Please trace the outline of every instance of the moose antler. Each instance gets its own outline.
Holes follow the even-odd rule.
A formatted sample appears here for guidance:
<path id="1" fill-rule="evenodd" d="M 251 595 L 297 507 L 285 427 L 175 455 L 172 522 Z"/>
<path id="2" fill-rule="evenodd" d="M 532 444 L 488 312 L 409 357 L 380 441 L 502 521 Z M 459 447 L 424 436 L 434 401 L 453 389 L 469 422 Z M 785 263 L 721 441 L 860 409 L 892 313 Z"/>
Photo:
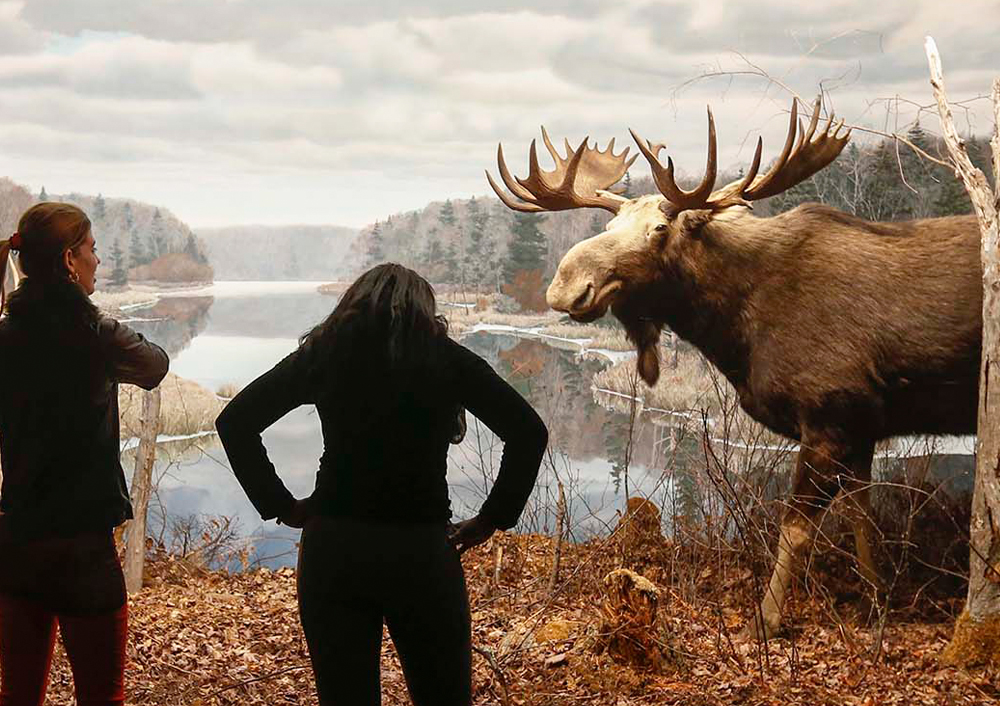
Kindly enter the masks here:
<path id="1" fill-rule="evenodd" d="M 712 192 L 717 170 L 717 150 L 714 120 L 710 107 L 708 111 L 709 129 L 708 161 L 705 175 L 700 185 L 691 192 L 685 192 L 676 186 L 672 159 L 665 168 L 658 158 L 659 146 L 654 150 L 651 144 L 641 139 L 634 131 L 630 131 L 640 150 L 650 163 L 655 183 L 662 194 L 673 204 L 675 212 L 692 209 L 718 209 L 733 205 L 742 205 L 780 193 L 805 180 L 832 162 L 846 146 L 851 130 L 838 134 L 845 122 L 841 120 L 834 126 L 832 112 L 822 131 L 816 135 L 821 103 L 821 99 L 817 97 L 808 129 L 797 121 L 797 101 L 793 99 L 788 133 L 781 153 L 767 173 L 758 177 L 762 151 L 762 141 L 759 137 L 750 169 L 744 177 Z M 795 139 L 798 126 L 798 142 Z"/>
<path id="2" fill-rule="evenodd" d="M 613 154 L 614 141 L 613 137 L 604 151 L 587 146 L 589 138 L 585 138 L 575 150 L 565 139 L 566 157 L 561 156 L 552 144 L 543 125 L 541 129 L 544 143 L 556 166 L 552 171 L 542 170 L 539 166 L 536 149 L 536 141 L 532 141 L 529 152 L 529 176 L 524 179 L 513 177 L 505 164 L 502 145 L 498 145 L 498 167 L 503 182 L 520 201 L 514 199 L 499 187 L 487 170 L 487 179 L 503 203 L 511 209 L 527 212 L 552 211 L 589 207 L 597 207 L 616 213 L 627 199 L 605 191 L 623 177 L 638 155 L 628 159 L 629 147 L 618 155 Z"/>

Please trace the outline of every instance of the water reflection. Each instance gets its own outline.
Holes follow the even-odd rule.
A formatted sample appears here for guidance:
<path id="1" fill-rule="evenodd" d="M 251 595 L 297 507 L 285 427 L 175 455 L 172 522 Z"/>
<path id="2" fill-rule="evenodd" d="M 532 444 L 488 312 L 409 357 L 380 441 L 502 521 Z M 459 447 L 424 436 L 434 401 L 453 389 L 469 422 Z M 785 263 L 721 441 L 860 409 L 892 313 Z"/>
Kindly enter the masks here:
<path id="1" fill-rule="evenodd" d="M 794 449 L 718 444 L 707 450 L 698 420 L 641 414 L 633 419 L 627 404 L 610 409 L 595 403 L 591 380 L 607 363 L 606 358 L 581 358 L 576 351 L 506 333 L 476 332 L 461 341 L 484 358 L 528 399 L 550 427 L 550 448 L 519 530 L 553 532 L 559 484 L 566 490 L 570 538 L 580 540 L 612 528 L 627 495 L 642 493 L 663 509 L 667 531 L 672 520 L 699 522 L 707 511 L 726 514 L 713 503 L 704 470 L 708 466 L 761 485 L 769 498 L 785 496 Z M 172 353 L 172 371 L 214 390 L 231 383 L 242 385 L 264 372 L 296 347 L 298 336 L 326 317 L 336 300 L 318 293 L 313 283 L 220 283 L 207 290 L 166 297 L 153 309 L 142 312 L 142 317 L 159 320 L 132 324 Z M 253 538 L 256 555 L 268 566 L 293 565 L 298 531 L 261 522 L 233 476 L 217 438 L 211 437 L 161 446 L 155 473 L 159 481 L 152 527 L 169 534 L 170 518 L 219 515 L 237 518 L 242 532 Z M 263 440 L 281 477 L 295 495 L 311 493 L 322 449 L 319 419 L 313 406 L 292 411 L 264 433 Z M 468 434 L 449 454 L 448 477 L 454 514 L 464 518 L 476 512 L 494 480 L 502 446 L 489 430 L 471 418 Z M 956 453 L 957 462 L 945 464 L 948 475 L 971 488 L 970 458 Z M 916 467 L 919 450 L 887 464 Z M 934 481 L 943 458 L 921 474 L 922 481 Z"/>
<path id="2" fill-rule="evenodd" d="M 536 340 L 522 340 L 512 335 L 481 332 L 467 336 L 462 342 L 481 355 L 532 403 L 551 427 L 551 449 L 520 529 L 546 531 L 553 528 L 558 482 L 571 489 L 568 501 L 573 537 L 582 538 L 613 524 L 626 485 L 649 494 L 667 491 L 657 458 L 656 436 L 648 423 L 640 421 L 629 434 L 629 417 L 594 404 L 590 378 L 607 363 L 603 360 L 580 360 L 574 351 L 556 349 Z M 297 337 L 328 314 L 336 300 L 298 282 L 285 287 L 222 283 L 206 291 L 169 296 L 142 315 L 165 320 L 133 323 L 135 327 L 172 352 L 172 371 L 214 390 L 227 383 L 246 384 L 297 346 Z M 297 537 L 298 532 L 260 521 L 233 476 L 217 438 L 163 446 L 157 460 L 158 516 L 224 515 L 238 517 L 244 533 L 257 535 L 257 553 L 268 556 L 284 553 Z M 311 492 L 322 449 L 319 420 L 313 407 L 303 407 L 287 415 L 263 434 L 268 453 L 291 492 L 301 496 Z M 477 511 L 499 467 L 501 444 L 487 428 L 472 419 L 466 439 L 450 452 L 448 474 L 454 513 L 461 518 Z M 294 564 L 294 557 L 288 555 L 265 563 Z M 627 479 L 623 471 L 628 461 L 630 469 Z"/>

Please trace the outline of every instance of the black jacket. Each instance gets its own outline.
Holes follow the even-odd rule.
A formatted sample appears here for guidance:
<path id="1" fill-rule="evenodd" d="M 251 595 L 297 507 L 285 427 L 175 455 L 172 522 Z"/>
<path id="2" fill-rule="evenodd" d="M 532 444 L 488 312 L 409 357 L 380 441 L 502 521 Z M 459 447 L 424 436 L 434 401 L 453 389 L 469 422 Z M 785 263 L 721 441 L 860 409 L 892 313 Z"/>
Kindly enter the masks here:
<path id="1" fill-rule="evenodd" d="M 387 383 L 380 376 L 380 363 L 373 361 L 368 369 L 353 370 L 355 380 L 336 382 L 323 394 L 311 383 L 301 347 L 241 391 L 224 409 L 216 424 L 234 473 L 263 519 L 277 518 L 289 510 L 294 500 L 266 456 L 260 433 L 291 410 L 303 404 L 317 404 L 325 444 L 313 496 L 315 507 L 322 514 L 397 522 L 446 522 L 451 516 L 446 476 L 448 446 L 455 433 L 455 409 L 464 406 L 505 442 L 499 471 L 481 511 L 498 529 L 514 527 L 532 489 L 547 442 L 547 429 L 530 405 L 479 356 L 454 341 L 446 340 L 442 346 L 440 372 L 429 385 L 426 380 L 403 380 Z"/>
<path id="2" fill-rule="evenodd" d="M 126 382 L 152 390 L 168 372 L 167 353 L 121 323 L 99 315 L 90 303 L 70 291 L 37 291 L 11 300 L 12 314 L 0 320 L 0 466 L 3 476 L 0 492 L 0 527 L 17 537 L 28 538 L 50 535 L 70 535 L 111 528 L 132 517 L 132 509 L 120 459 L 118 382 Z"/>

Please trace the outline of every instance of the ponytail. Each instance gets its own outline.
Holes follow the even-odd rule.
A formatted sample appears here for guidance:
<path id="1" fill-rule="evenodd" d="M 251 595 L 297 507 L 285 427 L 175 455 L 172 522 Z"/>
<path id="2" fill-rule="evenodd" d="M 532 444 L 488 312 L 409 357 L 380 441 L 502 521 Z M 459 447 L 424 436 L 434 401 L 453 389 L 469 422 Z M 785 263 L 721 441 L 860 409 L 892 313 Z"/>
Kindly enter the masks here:
<path id="1" fill-rule="evenodd" d="M 7 264 L 12 258 L 11 252 L 16 245 L 20 245 L 18 233 L 13 233 L 15 234 L 6 240 L 0 241 L 0 316 L 3 316 L 7 306 Z M 14 286 L 17 287 L 18 278 L 17 273 L 17 265 L 12 264 L 10 269 L 14 276 Z"/>

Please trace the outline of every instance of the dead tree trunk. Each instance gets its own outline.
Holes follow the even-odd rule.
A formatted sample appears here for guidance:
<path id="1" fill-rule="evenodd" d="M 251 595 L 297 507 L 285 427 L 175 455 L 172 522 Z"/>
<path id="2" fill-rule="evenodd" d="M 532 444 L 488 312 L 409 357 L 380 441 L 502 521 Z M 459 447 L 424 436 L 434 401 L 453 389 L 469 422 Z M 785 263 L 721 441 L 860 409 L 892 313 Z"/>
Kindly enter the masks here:
<path id="1" fill-rule="evenodd" d="M 160 388 L 144 393 L 142 406 L 140 439 L 130 493 L 135 518 L 128 523 L 124 562 L 125 582 L 128 593 L 133 594 L 141 590 L 145 549 L 146 519 L 152 483 L 152 470 L 155 459 L 156 441 L 159 432 Z"/>
<path id="2" fill-rule="evenodd" d="M 952 640 L 945 652 L 945 659 L 964 666 L 1000 665 L 1000 224 L 996 207 L 1000 201 L 1000 79 L 994 80 L 992 91 L 995 125 L 992 145 L 995 193 L 991 193 L 985 174 L 972 165 L 955 127 L 944 89 L 940 60 L 934 40 L 928 36 L 925 46 L 930 66 L 931 82 L 941 118 L 942 129 L 951 158 L 971 198 L 982 233 L 981 260 L 983 268 L 983 336 L 977 428 L 976 471 L 970 532 L 970 575 L 966 607 L 956 625 Z"/>

